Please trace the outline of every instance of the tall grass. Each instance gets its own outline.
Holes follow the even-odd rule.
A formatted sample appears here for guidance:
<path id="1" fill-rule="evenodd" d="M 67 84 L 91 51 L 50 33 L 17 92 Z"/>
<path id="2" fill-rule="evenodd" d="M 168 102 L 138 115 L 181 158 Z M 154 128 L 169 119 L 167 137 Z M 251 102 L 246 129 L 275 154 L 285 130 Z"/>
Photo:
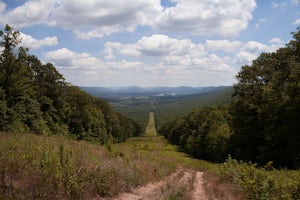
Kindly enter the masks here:
<path id="1" fill-rule="evenodd" d="M 236 195 L 250 199 L 300 199 L 300 171 L 280 170 L 273 169 L 270 165 L 259 169 L 255 164 L 239 162 L 230 158 L 224 164 L 217 164 L 192 158 L 178 150 L 178 147 L 170 144 L 161 136 L 146 136 L 128 139 L 125 143 L 113 144 L 106 147 L 82 141 L 76 141 L 57 136 L 39 136 L 31 134 L 16 134 L 0 133 L 0 199 L 90 199 L 100 197 L 110 197 L 122 192 L 129 192 L 131 188 L 160 180 L 176 171 L 179 166 L 183 168 L 205 171 L 206 185 L 210 196 L 222 199 L 222 195 L 226 195 L 233 188 L 224 187 L 223 183 L 227 183 L 234 188 Z M 177 199 L 181 198 L 181 191 L 174 191 L 171 196 Z M 213 177 L 208 174 L 215 174 Z"/>
<path id="2" fill-rule="evenodd" d="M 113 144 L 106 147 L 82 141 L 77 141 L 71 140 L 58 136 L 39 136 L 32 134 L 22 134 L 0 133 L 0 199 L 88 199 L 98 197 L 109 197 L 125 191 L 130 191 L 131 188 L 160 180 L 175 171 L 179 165 L 186 166 L 192 163 L 194 159 L 189 158 L 185 154 L 176 151 L 177 147 L 171 145 L 161 136 L 147 136 L 128 139 L 125 143 Z"/>
<path id="3" fill-rule="evenodd" d="M 263 167 L 259 167 L 255 164 L 238 161 L 229 157 L 224 163 L 219 166 L 219 175 L 221 179 L 226 182 L 230 182 L 231 184 L 235 185 L 237 192 L 243 193 L 247 199 L 259 200 L 280 199 L 284 200 L 289 199 L 300 199 L 300 171 L 292 170 L 284 170 L 286 169 L 279 170 L 272 168 L 271 163 L 269 163 Z"/>
<path id="4" fill-rule="evenodd" d="M 68 140 L 59 136 L 48 137 L 38 136 L 30 134 L 19 134 L 15 135 L 11 134 L 1 133 L 0 136 L 0 199 L 85 199 L 89 197 L 104 196 L 111 196 L 119 192 L 128 190 L 128 188 L 141 184 L 141 172 L 137 165 L 119 157 L 114 156 L 103 147 L 83 142 Z"/>

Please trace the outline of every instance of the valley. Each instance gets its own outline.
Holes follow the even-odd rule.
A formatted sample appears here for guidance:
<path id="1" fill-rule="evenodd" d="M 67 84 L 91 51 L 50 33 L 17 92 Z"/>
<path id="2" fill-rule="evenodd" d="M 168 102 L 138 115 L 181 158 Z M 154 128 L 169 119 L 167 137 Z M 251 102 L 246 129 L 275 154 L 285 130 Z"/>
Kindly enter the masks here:
<path id="1" fill-rule="evenodd" d="M 233 86 L 221 86 L 219 87 L 211 87 L 195 88 L 189 87 L 167 88 L 151 88 L 129 87 L 121 89 L 92 87 L 80 87 L 85 91 L 91 95 L 106 99 L 115 110 L 132 119 L 144 128 L 146 127 L 148 120 L 148 113 L 151 111 L 155 111 L 157 125 L 158 127 L 166 122 L 189 112 L 202 106 L 208 106 L 229 103 L 232 97 L 233 90 Z"/>

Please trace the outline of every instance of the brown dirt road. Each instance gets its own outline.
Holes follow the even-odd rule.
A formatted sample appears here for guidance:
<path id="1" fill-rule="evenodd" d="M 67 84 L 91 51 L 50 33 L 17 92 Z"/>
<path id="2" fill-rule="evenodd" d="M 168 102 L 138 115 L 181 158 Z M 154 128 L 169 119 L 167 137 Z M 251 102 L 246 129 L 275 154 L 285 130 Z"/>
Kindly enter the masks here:
<path id="1" fill-rule="evenodd" d="M 190 170 L 185 170 L 179 167 L 175 172 L 164 179 L 158 182 L 150 183 L 144 186 L 137 188 L 133 189 L 129 192 L 125 193 L 122 193 L 115 197 L 111 198 L 106 198 L 106 200 L 153 200 L 174 199 L 197 200 L 206 200 L 207 198 L 204 187 L 203 172 L 196 171 Z"/>

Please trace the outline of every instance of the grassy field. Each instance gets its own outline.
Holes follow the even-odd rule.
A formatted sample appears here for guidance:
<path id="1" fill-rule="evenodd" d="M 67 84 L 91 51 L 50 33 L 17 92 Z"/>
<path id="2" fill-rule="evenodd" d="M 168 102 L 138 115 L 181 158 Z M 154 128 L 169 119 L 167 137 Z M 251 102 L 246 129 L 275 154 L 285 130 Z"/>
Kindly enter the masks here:
<path id="1" fill-rule="evenodd" d="M 128 191 L 132 188 L 151 182 L 159 180 L 175 171 L 179 165 L 202 169 L 209 167 L 214 167 L 214 164 L 189 158 L 186 154 L 177 151 L 177 147 L 169 144 L 165 139 L 160 136 L 146 135 L 142 137 L 132 138 L 123 143 L 115 144 L 109 144 L 105 147 L 87 142 L 70 140 L 59 136 L 39 136 L 31 134 L 16 134 L 0 133 L 0 199 L 84 199 L 102 197 L 109 197 L 121 192 Z"/>
<path id="2" fill-rule="evenodd" d="M 130 138 L 126 142 L 115 144 L 107 144 L 103 146 L 82 141 L 75 141 L 59 136 L 41 136 L 30 134 L 22 134 L 0 133 L 0 199 L 95 199 L 111 197 L 123 192 L 127 192 L 136 187 L 160 180 L 176 171 L 179 167 L 188 170 L 204 171 L 205 187 L 210 198 L 224 199 L 229 192 L 237 199 L 300 199 L 300 171 L 282 170 L 273 169 L 270 164 L 260 169 L 255 164 L 239 162 L 230 158 L 224 164 L 218 164 L 191 158 L 186 154 L 179 151 L 177 146 L 172 145 L 161 136 L 155 134 L 154 116 L 151 112 L 149 123 L 146 134 L 141 137 Z M 171 195 L 169 199 L 180 199 L 180 195 Z"/>

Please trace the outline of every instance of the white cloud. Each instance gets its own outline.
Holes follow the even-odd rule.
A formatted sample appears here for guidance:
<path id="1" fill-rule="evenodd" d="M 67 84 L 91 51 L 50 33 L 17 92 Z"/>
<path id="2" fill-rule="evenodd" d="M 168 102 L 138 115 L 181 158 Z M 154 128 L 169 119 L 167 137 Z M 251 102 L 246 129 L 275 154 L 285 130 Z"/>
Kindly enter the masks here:
<path id="1" fill-rule="evenodd" d="M 288 2 L 277 2 L 273 1 L 272 0 L 271 5 L 274 9 L 277 8 L 282 8 L 286 6 L 287 6 Z"/>
<path id="2" fill-rule="evenodd" d="M 83 39 L 87 39 L 95 37 L 102 37 L 113 33 L 125 31 L 132 32 L 138 26 L 150 25 L 155 17 L 160 14 L 163 8 L 160 5 L 160 0 L 129 0 L 115 1 L 99 0 L 95 1 L 77 0 L 46 0 L 40 1 L 34 0 L 30 0 L 11 10 L 6 10 L 4 3 L 0 2 L 0 23 L 3 24 L 7 23 L 16 28 L 26 27 L 39 24 L 46 24 L 61 27 L 65 29 L 73 30 L 77 36 Z"/>
<path id="3" fill-rule="evenodd" d="M 229 85 L 233 83 L 236 71 L 226 63 L 226 58 L 221 58 L 214 54 L 203 56 L 196 56 L 193 52 L 198 45 L 192 44 L 193 49 L 187 50 L 193 54 L 191 55 L 173 49 L 161 56 L 146 53 L 139 56 L 144 57 L 150 57 L 157 61 L 153 63 L 147 63 L 138 60 L 140 57 L 133 56 L 137 61 L 119 60 L 104 61 L 86 53 L 77 53 L 65 48 L 49 52 L 45 54 L 45 62 L 51 62 L 57 66 L 60 72 L 63 73 L 67 80 L 77 85 L 90 85 L 91 81 L 94 85 L 118 86 L 120 82 L 127 85 L 155 86 L 168 85 L 192 85 L 196 86 L 203 85 Z M 123 50 L 123 44 L 107 43 L 107 47 L 119 48 L 119 51 Z M 179 43 L 184 41 L 177 40 Z M 156 48 L 159 44 L 153 46 Z"/>
<path id="4" fill-rule="evenodd" d="M 206 40 L 205 44 L 197 44 L 188 39 L 179 39 L 171 38 L 165 35 L 158 34 L 147 37 L 143 37 L 134 44 L 126 44 L 110 42 L 106 42 L 104 53 L 106 54 L 106 58 L 113 59 L 120 56 L 141 60 L 150 59 L 150 63 L 157 66 L 164 66 L 161 73 L 170 74 L 169 69 L 175 70 L 180 68 L 182 73 L 187 73 L 191 72 L 196 73 L 203 73 L 204 70 L 208 73 L 220 73 L 234 76 L 234 74 L 239 66 L 252 63 L 250 62 L 263 52 L 270 52 L 274 51 L 283 45 L 283 41 L 279 38 L 272 38 L 269 45 L 254 41 L 243 42 L 239 41 L 221 40 Z"/>
<path id="5" fill-rule="evenodd" d="M 222 50 L 228 52 L 234 52 L 238 50 L 242 46 L 242 42 L 238 41 L 220 40 L 206 40 L 206 47 L 208 51 L 217 51 Z"/>
<path id="6" fill-rule="evenodd" d="M 158 34 L 148 37 L 142 37 L 137 43 L 133 44 L 125 44 L 108 42 L 105 44 L 105 48 L 104 52 L 108 53 L 108 57 L 114 57 L 112 54 L 115 49 L 121 54 L 126 56 L 145 57 L 156 57 L 163 58 L 169 56 L 182 56 L 186 55 L 191 56 L 199 56 L 206 53 L 203 46 L 199 44 L 194 44 L 191 40 L 187 39 L 177 39 L 171 38 L 165 35 Z"/>
<path id="7" fill-rule="evenodd" d="M 241 65 L 250 64 L 251 64 L 252 60 L 254 60 L 257 56 L 256 54 L 244 51 L 242 51 L 237 54 L 235 59 L 234 62 Z"/>
<path id="8" fill-rule="evenodd" d="M 277 46 L 282 46 L 284 43 L 284 41 L 280 38 L 275 37 L 277 38 L 272 38 L 269 42 L 272 44 L 279 45 Z"/>
<path id="9" fill-rule="evenodd" d="M 224 36 L 235 36 L 247 27 L 248 23 L 252 18 L 252 13 L 256 5 L 255 0 L 226 0 L 214 1 L 206 0 L 202 1 L 190 0 L 173 0 L 175 7 L 162 8 L 160 0 L 129 0 L 115 1 L 99 0 L 95 1 L 77 0 L 46 0 L 40 1 L 34 0 L 30 0 L 11 10 L 6 10 L 4 2 L 0 4 L 0 24 L 8 23 L 16 28 L 32 26 L 32 25 L 43 24 L 62 27 L 62 28 L 72 30 L 79 38 L 86 39 L 97 37 L 100 38 L 104 36 L 119 32 L 133 32 L 139 26 L 146 26 L 155 27 L 160 30 L 167 31 L 180 31 L 194 34 L 207 35 L 214 34 Z"/>
<path id="10" fill-rule="evenodd" d="M 125 82 L 129 85 L 136 85 L 140 80 L 140 82 L 153 80 L 151 75 L 155 74 L 157 68 L 150 66 L 138 61 L 127 61 L 125 60 L 104 62 L 100 59 L 93 56 L 87 53 L 77 53 L 66 48 L 62 48 L 54 51 L 51 51 L 45 54 L 45 58 L 46 62 L 52 62 L 66 78 L 66 80 L 74 84 L 83 86 L 86 85 L 91 85 L 91 82 L 94 86 L 96 85 L 119 86 L 118 83 Z"/>
<path id="11" fill-rule="evenodd" d="M 250 41 L 245 44 L 244 45 L 243 49 L 248 52 L 254 53 L 255 52 L 261 52 L 266 51 L 268 50 L 268 46 L 264 44 L 254 41 Z"/>
<path id="12" fill-rule="evenodd" d="M 46 23 L 52 7 L 53 3 L 48 0 L 44 0 L 46 1 L 29 1 L 24 3 L 24 4 L 17 7 L 12 10 L 6 11 L 5 7 L 3 8 L 0 4 L 0 14 L 1 12 L 0 20 L 0 24 L 4 24 L 8 23 L 16 28 L 27 27 L 32 25 Z"/>
<path id="13" fill-rule="evenodd" d="M 54 63 L 57 67 L 62 68 L 80 69 L 84 69 L 88 71 L 94 69 L 98 67 L 102 67 L 103 63 L 98 59 L 94 57 L 87 53 L 77 53 L 70 50 L 66 48 L 62 48 L 54 51 L 51 51 L 45 54 L 45 58 L 46 58 L 48 62 L 50 62 Z"/>
<path id="14" fill-rule="evenodd" d="M 168 31 L 185 32 L 189 32 L 194 34 L 207 35 L 219 35 L 229 37 L 238 35 L 240 31 L 245 30 L 249 22 L 252 18 L 252 13 L 256 5 L 255 0 L 222 0 L 218 1 L 204 0 L 200 1 L 196 0 L 172 0 L 176 3 L 175 7 L 166 8 L 162 13 L 156 20 L 154 25 L 158 29 Z"/>
<path id="15" fill-rule="evenodd" d="M 26 47 L 30 49 L 37 49 L 43 46 L 54 46 L 58 44 L 58 40 L 57 37 L 47 37 L 43 39 L 38 40 L 29 35 L 25 34 L 21 32 L 20 35 L 20 36 L 22 39 L 21 44 L 19 45 Z"/>
<path id="16" fill-rule="evenodd" d="M 299 24 L 300 26 L 300 18 L 298 19 L 296 19 L 293 23 L 293 24 L 298 26 Z"/>
<path id="17" fill-rule="evenodd" d="M 1 1 L 0 2 L 0 15 L 1 15 L 5 12 L 6 8 L 6 4 Z"/>
<path id="18" fill-rule="evenodd" d="M 205 78 L 209 77 L 213 80 L 218 82 L 224 78 L 229 76 L 234 77 L 235 70 L 227 63 L 227 58 L 220 58 L 215 54 L 207 55 L 205 48 L 202 44 L 196 44 L 188 39 L 179 39 L 171 38 L 165 35 L 158 34 L 147 37 L 143 37 L 134 44 L 127 44 L 108 42 L 105 45 L 105 52 L 108 58 L 113 59 L 119 55 L 125 56 L 141 60 L 150 59 L 151 66 L 147 65 L 140 65 L 142 70 L 148 69 L 149 71 L 144 72 L 150 76 L 155 75 L 160 81 L 167 80 L 172 82 L 173 78 L 179 81 L 193 82 L 194 85 L 198 80 L 198 85 L 202 84 L 208 84 L 212 82 Z M 201 74 L 206 77 L 200 81 L 198 75 Z M 221 74 L 225 72 L 226 76 L 222 77 Z M 210 74 L 215 74 L 215 77 L 210 76 Z M 207 83 L 202 82 L 205 79 Z M 140 75 L 146 78 L 145 75 Z"/>
<path id="19" fill-rule="evenodd" d="M 85 39 L 96 37 L 100 38 L 107 35 L 114 33 L 127 31 L 128 32 L 133 32 L 137 26 L 151 25 L 150 24 L 153 18 L 161 11 L 160 2 L 159 0 L 146 0 L 136 1 L 132 0 L 114 1 L 107 2 L 106 0 L 92 1 L 76 0 L 76 2 L 69 0 L 63 2 L 58 8 L 53 11 L 53 20 L 56 25 L 70 29 L 75 30 L 76 35 L 80 38 Z M 75 18 L 73 13 L 77 13 Z"/>
<path id="20" fill-rule="evenodd" d="M 263 18 L 260 18 L 255 26 L 255 29 L 258 29 L 261 25 L 263 23 L 267 22 L 267 19 Z"/>
<path id="21" fill-rule="evenodd" d="M 239 65 L 250 64 L 252 60 L 256 58 L 260 53 L 265 52 L 273 52 L 284 45 L 284 43 L 281 38 L 273 38 L 268 42 L 272 43 L 269 45 L 260 43 L 260 42 L 253 41 L 249 41 L 245 43 L 244 43 L 240 41 L 220 40 L 206 40 L 206 42 L 205 46 L 207 50 L 207 51 L 212 52 L 223 51 L 229 53 L 232 58 L 233 58 L 234 62 L 235 63 Z"/>

